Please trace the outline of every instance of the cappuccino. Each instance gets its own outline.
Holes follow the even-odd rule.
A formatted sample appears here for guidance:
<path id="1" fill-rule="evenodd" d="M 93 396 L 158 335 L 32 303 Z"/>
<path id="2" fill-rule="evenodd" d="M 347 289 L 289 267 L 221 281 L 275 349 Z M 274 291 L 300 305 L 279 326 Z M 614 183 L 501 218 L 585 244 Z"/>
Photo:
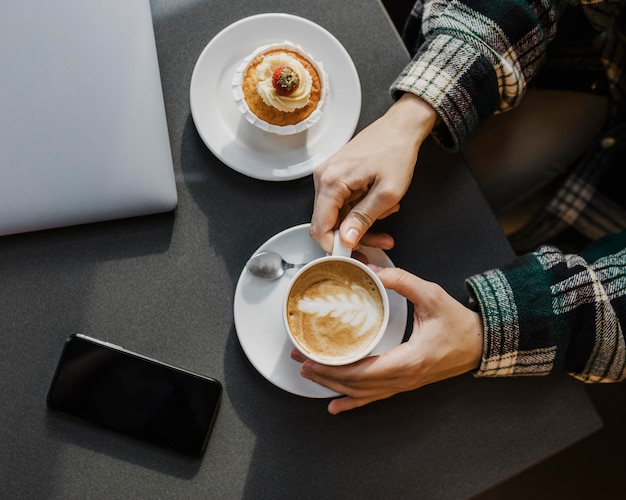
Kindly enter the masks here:
<path id="1" fill-rule="evenodd" d="M 305 354 L 311 354 L 331 363 L 338 363 L 370 352 L 385 320 L 384 301 L 378 286 L 371 276 L 357 265 L 341 260 L 326 260 L 306 269 L 296 278 L 291 287 L 286 302 L 286 314 L 288 326 L 294 339 Z"/>

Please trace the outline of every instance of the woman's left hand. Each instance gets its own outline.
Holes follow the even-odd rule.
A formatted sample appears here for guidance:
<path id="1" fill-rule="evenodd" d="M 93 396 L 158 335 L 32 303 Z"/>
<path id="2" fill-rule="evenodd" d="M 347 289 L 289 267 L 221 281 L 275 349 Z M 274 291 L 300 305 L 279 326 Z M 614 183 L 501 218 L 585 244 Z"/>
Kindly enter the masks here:
<path id="1" fill-rule="evenodd" d="M 302 376 L 343 395 L 329 403 L 328 412 L 335 414 L 362 406 L 375 401 L 387 398 L 401 392 L 408 391 L 476 369 L 481 361 L 483 337 L 483 327 L 480 315 L 461 304 L 436 283 L 429 282 L 398 268 L 378 268 L 372 265 L 386 288 L 394 290 L 414 304 L 413 331 L 409 340 L 384 354 L 372 356 L 346 366 L 329 366 L 313 362 L 294 349 L 291 354 L 292 359 L 302 363 L 301 372 Z"/>

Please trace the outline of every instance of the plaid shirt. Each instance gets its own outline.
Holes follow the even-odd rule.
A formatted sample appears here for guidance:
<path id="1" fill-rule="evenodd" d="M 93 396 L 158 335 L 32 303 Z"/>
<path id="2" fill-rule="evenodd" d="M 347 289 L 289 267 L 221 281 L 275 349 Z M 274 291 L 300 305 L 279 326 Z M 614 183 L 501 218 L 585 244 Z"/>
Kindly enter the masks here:
<path id="1" fill-rule="evenodd" d="M 553 75 L 567 74 L 566 89 L 575 81 L 585 81 L 584 91 L 606 93 L 611 103 L 610 121 L 594 146 L 570 167 L 556 196 L 528 225 L 509 237 L 517 251 L 529 251 L 570 229 L 597 243 L 579 255 L 566 255 L 548 245 L 520 257 L 507 267 L 468 278 L 468 285 L 481 312 L 485 329 L 483 360 L 477 376 L 542 375 L 566 371 L 587 382 L 617 381 L 626 378 L 626 347 L 621 324 L 626 325 L 626 214 L 621 178 L 617 169 L 626 165 L 626 49 L 624 45 L 626 29 L 626 0 L 504 0 L 497 2 L 449 0 L 418 0 L 407 22 L 403 38 L 414 58 L 390 88 L 394 98 L 407 91 L 420 96 L 436 109 L 440 118 L 432 136 L 446 149 L 457 150 L 488 116 L 516 107 L 529 86 L 552 81 Z"/>
<path id="2" fill-rule="evenodd" d="M 518 258 L 510 265 L 469 278 L 468 283 L 482 314 L 485 333 L 482 362 L 476 376 L 544 375 L 567 372 L 586 382 L 607 382 L 620 381 L 626 378 L 626 346 L 622 324 L 626 324 L 626 232 L 601 238 L 580 255 L 565 255 L 554 247 L 544 246 L 537 251 Z"/>
<path id="3" fill-rule="evenodd" d="M 578 82 L 588 85 L 585 91 L 606 93 L 610 99 L 611 109 L 609 122 L 593 148 L 571 165 L 556 195 L 528 225 L 509 237 L 512 245 L 519 253 L 530 251 L 571 229 L 591 242 L 603 235 L 626 230 L 626 212 L 623 193 L 613 194 L 619 174 L 616 170 L 623 165 L 626 158 L 626 0 L 507 0 L 496 2 L 448 0 L 418 0 L 405 26 L 404 40 L 415 57 L 391 86 L 392 96 L 397 97 L 406 91 L 420 96 L 436 109 L 440 118 L 432 136 L 446 149 L 456 151 L 488 116 L 516 107 L 530 85 L 564 86 L 571 89 Z M 554 82 L 554 75 L 565 75 L 560 82 Z M 561 34 L 556 30 L 560 22 L 563 26 Z"/>

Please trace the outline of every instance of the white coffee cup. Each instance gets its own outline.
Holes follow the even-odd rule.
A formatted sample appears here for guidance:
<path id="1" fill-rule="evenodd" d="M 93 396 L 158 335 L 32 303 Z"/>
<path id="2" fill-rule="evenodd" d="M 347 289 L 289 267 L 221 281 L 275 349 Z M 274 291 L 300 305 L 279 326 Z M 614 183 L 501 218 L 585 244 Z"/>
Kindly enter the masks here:
<path id="1" fill-rule="evenodd" d="M 289 336 L 296 348 L 310 359 L 328 365 L 342 365 L 352 363 L 369 355 L 385 334 L 389 319 L 389 300 L 386 290 L 377 275 L 366 265 L 350 256 L 353 251 L 342 244 L 336 230 L 332 254 L 312 261 L 298 271 L 291 280 L 285 294 L 283 304 L 283 320 Z"/>

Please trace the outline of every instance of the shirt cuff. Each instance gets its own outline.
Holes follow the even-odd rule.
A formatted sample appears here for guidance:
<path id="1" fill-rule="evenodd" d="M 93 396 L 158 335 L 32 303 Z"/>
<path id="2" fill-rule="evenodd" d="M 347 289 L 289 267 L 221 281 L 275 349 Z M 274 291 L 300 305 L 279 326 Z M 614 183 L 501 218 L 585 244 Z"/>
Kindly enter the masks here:
<path id="1" fill-rule="evenodd" d="M 390 91 L 393 98 L 398 99 L 402 93 L 413 93 L 429 103 L 436 111 L 439 117 L 438 123 L 431 134 L 443 148 L 450 151 L 458 151 L 473 131 L 477 129 L 481 122 L 495 111 L 499 104 L 498 86 L 493 66 L 477 49 L 459 39 L 441 33 L 422 45 L 413 59 L 405 68 L 391 86 Z"/>

